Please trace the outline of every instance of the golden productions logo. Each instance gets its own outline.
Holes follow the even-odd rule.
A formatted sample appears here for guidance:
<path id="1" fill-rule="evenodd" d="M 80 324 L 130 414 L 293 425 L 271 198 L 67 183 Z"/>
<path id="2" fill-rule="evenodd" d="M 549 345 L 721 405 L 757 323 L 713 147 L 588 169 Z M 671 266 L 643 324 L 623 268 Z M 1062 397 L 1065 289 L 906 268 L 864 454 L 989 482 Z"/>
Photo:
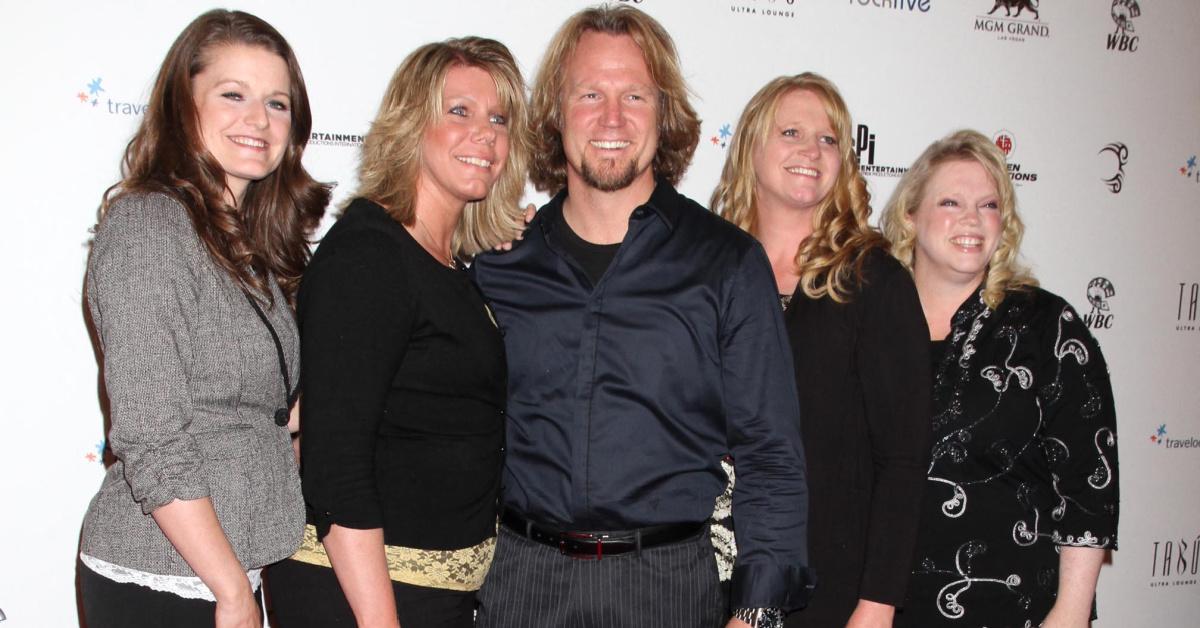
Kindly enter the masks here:
<path id="1" fill-rule="evenodd" d="M 1197 312 L 1200 301 L 1200 283 L 1194 282 L 1178 282 L 1178 294 L 1177 317 L 1175 327 L 1176 331 L 1187 332 L 1197 332 Z"/>
<path id="2" fill-rule="evenodd" d="M 1107 35 L 1106 47 L 1109 51 L 1127 53 L 1136 52 L 1139 44 L 1139 37 L 1135 34 L 1135 29 L 1133 19 L 1141 16 L 1141 10 L 1137 0 L 1113 0 L 1110 10 L 1110 14 L 1115 26 L 1115 30 Z"/>
<path id="3" fill-rule="evenodd" d="M 1003 129 L 993 134 L 993 140 L 997 146 L 1005 155 L 1010 178 L 1017 187 L 1027 183 L 1035 183 L 1038 179 L 1038 174 L 1028 169 L 1024 169 L 1022 164 L 1014 160 L 1013 156 L 1016 151 L 1017 145 L 1015 135 L 1009 131 Z"/>
<path id="4" fill-rule="evenodd" d="M 860 173 L 864 176 L 892 178 L 901 177 L 907 170 L 907 166 L 901 166 L 882 164 L 877 164 L 875 159 L 876 145 L 876 134 L 870 130 L 869 125 L 860 124 L 856 126 L 855 141 L 855 152 L 858 162 Z"/>
<path id="5" fill-rule="evenodd" d="M 82 107 L 95 112 L 99 112 L 107 115 L 130 116 L 140 116 L 144 114 L 147 107 L 147 103 L 128 102 L 120 100 L 114 100 L 104 86 L 102 77 L 95 77 L 86 83 L 85 87 L 79 90 L 74 97 Z"/>
<path id="6" fill-rule="evenodd" d="M 997 40 L 1002 41 L 1024 42 L 1029 39 L 1045 39 L 1050 37 L 1050 24 L 1041 20 L 1039 9 L 1040 0 L 986 0 L 992 2 L 992 7 L 987 13 L 975 16 L 974 31 L 995 35 Z M 1003 15 L 999 14 L 1003 9 Z M 975 0 L 981 2 L 985 0 Z"/>
<path id="7" fill-rule="evenodd" d="M 731 2 L 722 0 L 721 4 L 726 5 L 731 13 L 752 18 L 787 19 L 794 19 L 796 15 L 794 8 L 796 0 L 736 0 Z"/>

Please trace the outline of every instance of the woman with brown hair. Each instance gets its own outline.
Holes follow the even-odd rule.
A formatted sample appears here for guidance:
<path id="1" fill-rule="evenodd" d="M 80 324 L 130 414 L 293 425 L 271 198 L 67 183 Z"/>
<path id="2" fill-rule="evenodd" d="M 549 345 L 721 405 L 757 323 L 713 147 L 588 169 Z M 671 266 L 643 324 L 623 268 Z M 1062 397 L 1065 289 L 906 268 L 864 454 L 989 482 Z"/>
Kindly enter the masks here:
<path id="1" fill-rule="evenodd" d="M 258 627 L 262 612 L 254 599 L 262 567 L 294 553 L 303 532 L 302 499 L 287 427 L 299 369 L 299 343 L 291 306 L 308 254 L 307 242 L 328 202 L 328 189 L 312 180 L 300 163 L 312 124 L 307 95 L 295 56 L 282 36 L 266 22 L 244 12 L 215 10 L 194 19 L 172 45 L 155 81 L 146 115 L 126 150 L 121 181 L 106 192 L 88 266 L 85 296 L 97 334 L 112 425 L 107 439 L 116 457 L 86 515 L 82 530 L 80 579 L 84 615 L 89 627 L 176 626 Z"/>
<path id="2" fill-rule="evenodd" d="M 818 74 L 806 73 L 773 79 L 750 100 L 740 118 L 719 184 L 711 200 L 712 209 L 755 236 L 763 244 L 774 271 L 793 354 L 809 476 L 809 549 L 818 584 L 809 607 L 788 617 L 787 626 L 890 626 L 894 611 L 903 599 L 918 520 L 918 506 L 928 448 L 929 428 L 926 330 L 911 278 L 889 253 L 886 241 L 869 224 L 869 197 L 854 154 L 850 116 L 836 86 Z"/>
<path id="3" fill-rule="evenodd" d="M 527 154 L 523 79 L 508 49 L 491 39 L 469 37 L 425 45 L 410 54 L 395 72 L 363 146 L 359 193 L 322 242 L 300 288 L 299 309 L 305 365 L 302 450 L 304 491 L 311 522 L 300 552 L 271 571 L 271 583 L 276 619 L 281 628 L 346 626 L 407 628 L 472 626 L 476 592 L 490 566 L 496 531 L 496 508 L 503 448 L 506 375 L 503 341 L 486 305 L 459 261 L 515 237 L 522 225 L 519 198 L 524 188 Z"/>
<path id="4" fill-rule="evenodd" d="M 884 211 L 883 228 L 898 259 L 912 272 L 930 333 L 933 380 L 933 445 L 916 556 L 906 606 L 896 625 L 920 628 L 985 624 L 1000 627 L 1085 628 L 1094 614 L 1095 587 L 1106 550 L 1116 548 L 1119 500 L 1114 402 L 1106 364 L 1097 344 L 1078 314 L 1063 299 L 1044 290 L 1018 261 L 1023 229 L 1004 155 L 988 138 L 974 131 L 958 131 L 930 145 L 905 174 Z"/>

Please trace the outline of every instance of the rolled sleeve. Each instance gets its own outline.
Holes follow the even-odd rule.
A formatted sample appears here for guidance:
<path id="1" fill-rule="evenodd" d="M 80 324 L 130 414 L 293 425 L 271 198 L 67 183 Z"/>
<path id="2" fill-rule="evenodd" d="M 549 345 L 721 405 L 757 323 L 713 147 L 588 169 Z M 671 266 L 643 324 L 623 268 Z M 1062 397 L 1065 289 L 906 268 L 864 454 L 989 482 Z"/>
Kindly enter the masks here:
<path id="1" fill-rule="evenodd" d="M 382 507 L 376 484 L 375 459 L 379 426 L 389 390 L 406 348 L 412 324 L 412 309 L 402 270 L 402 259 L 384 235 L 371 232 L 350 234 L 337 242 L 326 242 L 303 279 L 299 301 L 303 371 L 301 417 L 302 476 L 304 496 L 313 513 L 318 533 L 322 538 L 332 524 L 361 530 L 383 527 Z"/>
<path id="2" fill-rule="evenodd" d="M 815 581 L 808 565 L 807 540 L 808 489 L 799 425 L 799 408 L 791 359 L 770 267 L 762 248 L 756 244 L 742 257 L 732 279 L 721 331 L 721 371 L 728 439 L 739 477 L 732 498 L 738 556 L 733 570 L 731 608 L 798 608 L 804 604 Z"/>
<path id="3" fill-rule="evenodd" d="M 190 222 L 181 207 L 176 216 L 159 210 L 160 205 L 127 203 L 119 203 L 109 212 L 95 240 L 89 262 L 87 296 L 102 349 L 104 383 L 109 398 L 111 425 L 108 441 L 113 453 L 122 461 L 126 480 L 145 515 L 176 499 L 194 499 L 209 496 L 209 489 L 201 473 L 202 456 L 188 429 L 191 422 L 191 398 L 188 385 L 192 355 L 191 316 L 197 306 L 196 284 L 189 258 L 199 252 L 186 240 L 194 237 Z"/>

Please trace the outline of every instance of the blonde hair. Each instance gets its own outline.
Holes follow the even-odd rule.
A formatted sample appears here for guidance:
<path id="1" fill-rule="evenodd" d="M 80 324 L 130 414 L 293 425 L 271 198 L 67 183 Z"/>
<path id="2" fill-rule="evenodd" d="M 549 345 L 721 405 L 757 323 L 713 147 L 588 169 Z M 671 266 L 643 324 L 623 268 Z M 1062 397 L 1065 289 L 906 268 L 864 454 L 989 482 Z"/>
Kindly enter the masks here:
<path id="1" fill-rule="evenodd" d="M 452 252 L 456 255 L 471 257 L 515 236 L 523 226 L 522 211 L 518 204 L 523 192 L 529 151 L 524 81 L 510 51 L 496 40 L 478 37 L 464 37 L 425 45 L 412 52 L 398 67 L 389 83 L 379 110 L 364 140 L 359 175 L 359 196 L 368 198 L 385 207 L 394 220 L 411 227 L 414 223 L 418 180 L 421 166 L 421 148 L 424 134 L 441 116 L 443 90 L 447 75 L 453 67 L 476 67 L 491 75 L 508 122 L 509 151 L 504 170 L 485 199 L 468 203 L 452 241 Z"/>
<path id="2" fill-rule="evenodd" d="M 805 73 L 794 76 L 783 76 L 770 81 L 754 95 L 744 109 L 731 142 L 721 178 L 711 198 L 711 209 L 748 232 L 754 233 L 757 229 L 758 208 L 756 192 L 757 180 L 753 163 L 754 155 L 774 130 L 776 112 L 783 97 L 795 91 L 808 91 L 820 99 L 834 131 L 839 148 L 840 168 L 831 190 L 813 212 L 813 232 L 797 247 L 795 266 L 800 278 L 798 286 L 809 298 L 817 299 L 827 295 L 836 302 L 845 302 L 853 289 L 849 281 L 861 282 L 862 264 L 872 248 L 887 249 L 887 241 L 869 224 L 870 196 L 859 170 L 854 148 L 851 117 L 834 83 L 815 73 Z"/>
<path id="3" fill-rule="evenodd" d="M 912 272 L 917 234 L 912 220 L 908 218 L 918 209 L 924 195 L 926 186 L 938 167 L 951 161 L 973 161 L 982 166 L 992 179 L 998 192 L 1001 226 L 1000 241 L 988 264 L 982 299 L 993 310 L 1003 301 L 1006 292 L 1037 286 L 1037 281 L 1019 261 L 1019 249 L 1024 230 L 1023 222 L 1017 212 L 1015 193 L 1008 172 L 1005 156 L 993 142 L 979 132 L 972 130 L 959 130 L 933 143 L 922 153 L 903 177 L 894 191 L 882 215 L 882 230 L 892 245 L 892 253 Z"/>
<path id="4" fill-rule="evenodd" d="M 659 91 L 658 108 L 658 147 L 652 164 L 653 172 L 673 185 L 679 182 L 690 163 L 700 136 L 700 120 L 688 101 L 689 90 L 683 78 L 676 49 L 672 38 L 658 22 L 640 10 L 625 5 L 615 6 L 606 5 L 586 9 L 570 17 L 554 36 L 543 59 L 533 86 L 530 107 L 534 150 L 530 170 L 530 179 L 539 191 L 554 193 L 566 186 L 567 161 L 562 142 L 563 115 L 562 107 L 565 79 L 564 69 L 584 33 L 589 32 L 629 36 L 642 52 L 649 74 Z"/>

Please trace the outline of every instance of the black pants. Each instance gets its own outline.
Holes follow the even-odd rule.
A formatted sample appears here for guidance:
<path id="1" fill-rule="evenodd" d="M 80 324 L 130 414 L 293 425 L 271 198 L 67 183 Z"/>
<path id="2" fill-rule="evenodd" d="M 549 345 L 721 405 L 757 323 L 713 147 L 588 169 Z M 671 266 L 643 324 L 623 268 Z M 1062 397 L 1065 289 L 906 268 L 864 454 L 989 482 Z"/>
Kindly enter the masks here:
<path id="1" fill-rule="evenodd" d="M 355 628 L 356 624 L 352 611 L 331 568 L 314 565 L 288 559 L 269 567 L 266 572 L 266 583 L 272 628 Z M 474 623 L 475 593 L 432 588 L 392 582 L 399 621 L 403 628 L 471 628 Z"/>
<path id="2" fill-rule="evenodd" d="M 138 584 L 116 582 L 98 574 L 83 564 L 78 562 L 82 602 L 87 628 L 214 628 L 215 602 L 184 598 L 171 593 L 157 591 Z"/>
<path id="3" fill-rule="evenodd" d="M 713 551 L 707 526 L 693 539 L 636 552 L 589 560 L 563 556 L 558 550 L 527 539 L 501 526 L 494 561 L 479 596 L 478 627 L 483 628 L 597 628 L 639 626 L 653 626 L 657 628 L 721 628 L 727 620 L 726 602 L 719 583 Z"/>

